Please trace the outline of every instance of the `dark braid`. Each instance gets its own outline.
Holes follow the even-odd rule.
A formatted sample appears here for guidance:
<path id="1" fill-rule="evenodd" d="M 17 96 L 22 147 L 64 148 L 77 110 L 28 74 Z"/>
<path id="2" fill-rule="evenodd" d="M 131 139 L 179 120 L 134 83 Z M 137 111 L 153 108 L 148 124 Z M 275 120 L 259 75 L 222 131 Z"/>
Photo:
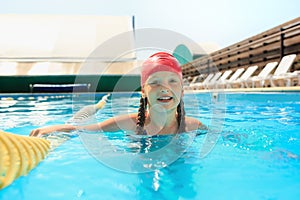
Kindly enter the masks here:
<path id="1" fill-rule="evenodd" d="M 145 116 L 147 105 L 147 97 L 143 98 L 144 97 L 141 97 L 140 102 L 140 106 L 138 112 L 137 122 L 136 127 L 137 125 L 136 130 L 136 134 L 139 135 L 144 135 L 144 127 L 146 116 Z"/>
<path id="2" fill-rule="evenodd" d="M 177 107 L 177 117 L 178 129 L 178 133 L 186 132 L 185 131 L 186 126 L 185 121 L 185 113 L 184 104 L 181 98 L 179 105 Z"/>

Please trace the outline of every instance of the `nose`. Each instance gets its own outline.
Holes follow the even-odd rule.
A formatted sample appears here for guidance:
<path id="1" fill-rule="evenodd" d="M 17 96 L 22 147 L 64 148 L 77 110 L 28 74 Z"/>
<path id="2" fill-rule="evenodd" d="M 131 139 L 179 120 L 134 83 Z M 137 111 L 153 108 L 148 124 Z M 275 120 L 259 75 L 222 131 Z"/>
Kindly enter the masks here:
<path id="1" fill-rule="evenodd" d="M 162 84 L 160 88 L 160 91 L 163 93 L 168 93 L 170 90 L 169 86 L 166 84 Z"/>
<path id="2" fill-rule="evenodd" d="M 162 87 L 161 90 L 162 93 L 168 93 L 169 91 L 170 90 L 164 87 Z"/>

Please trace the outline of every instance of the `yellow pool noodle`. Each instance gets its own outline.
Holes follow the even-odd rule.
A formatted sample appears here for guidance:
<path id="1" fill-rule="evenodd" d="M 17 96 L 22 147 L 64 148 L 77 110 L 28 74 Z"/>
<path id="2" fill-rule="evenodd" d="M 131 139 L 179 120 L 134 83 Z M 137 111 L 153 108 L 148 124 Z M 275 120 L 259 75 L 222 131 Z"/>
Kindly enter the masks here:
<path id="1" fill-rule="evenodd" d="M 66 123 L 73 123 L 73 122 L 77 123 L 84 122 L 84 120 L 88 119 L 92 116 L 96 114 L 97 111 L 101 109 L 105 106 L 109 96 L 110 96 L 110 94 L 106 94 L 108 95 L 103 96 L 100 101 L 96 104 L 90 105 L 88 105 L 84 107 L 74 114 L 73 117 Z"/>
<path id="2" fill-rule="evenodd" d="M 46 140 L 41 138 L 24 136 L 8 133 L 0 130 L 0 189 L 1 189 L 7 186 L 20 176 L 27 175 L 33 168 L 37 166 L 39 162 L 45 158 L 48 153 L 50 149 L 50 142 Z"/>
<path id="3" fill-rule="evenodd" d="M 32 169 L 38 165 L 38 163 L 44 159 L 48 153 L 50 149 L 50 143 L 48 140 L 40 138 L 24 136 L 8 133 L 0 130 L 0 190 L 10 184 L 16 179 L 20 176 L 27 175 Z M 75 118 L 80 118 L 80 119 L 91 116 L 98 110 L 102 109 L 105 105 L 110 94 L 106 94 L 108 95 L 103 96 L 101 100 L 96 104 L 85 107 L 75 114 Z"/>

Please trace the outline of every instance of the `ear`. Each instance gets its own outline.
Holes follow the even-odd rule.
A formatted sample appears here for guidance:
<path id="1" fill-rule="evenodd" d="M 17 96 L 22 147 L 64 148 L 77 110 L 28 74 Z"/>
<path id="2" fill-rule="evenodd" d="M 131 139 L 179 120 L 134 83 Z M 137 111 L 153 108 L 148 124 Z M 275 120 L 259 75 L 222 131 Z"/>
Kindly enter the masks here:
<path id="1" fill-rule="evenodd" d="M 145 95 L 144 88 L 141 89 L 142 98 L 143 98 L 147 97 Z"/>

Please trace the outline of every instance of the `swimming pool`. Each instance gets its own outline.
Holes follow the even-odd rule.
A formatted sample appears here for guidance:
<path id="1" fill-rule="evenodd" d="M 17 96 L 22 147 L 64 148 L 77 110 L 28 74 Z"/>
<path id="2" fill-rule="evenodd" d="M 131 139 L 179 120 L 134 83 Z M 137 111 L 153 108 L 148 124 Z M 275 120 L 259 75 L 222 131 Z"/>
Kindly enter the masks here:
<path id="1" fill-rule="evenodd" d="M 201 135 L 196 132 L 183 134 L 177 141 L 180 147 L 184 149 L 178 158 L 168 164 L 150 159 L 146 160 L 141 167 L 150 169 L 141 173 L 132 173 L 95 159 L 95 155 L 91 155 L 91 149 L 86 148 L 87 142 L 81 137 L 71 137 L 52 151 L 45 160 L 41 163 L 26 176 L 20 177 L 9 186 L 0 191 L 0 200 L 68 199 L 252 199 L 298 199 L 300 194 L 300 135 L 300 93 L 236 93 L 220 94 L 202 93 L 200 94 L 185 94 L 184 98 L 185 102 L 186 113 L 199 119 L 204 123 L 219 129 L 216 137 L 207 139 L 207 135 Z M 1 120 L 0 129 L 17 134 L 26 135 L 34 128 L 52 124 L 63 123 L 72 116 L 72 110 L 94 103 L 95 99 L 100 99 L 104 94 L 88 97 L 81 95 L 26 95 L 22 94 L 16 95 L 2 94 L 0 104 L 0 114 Z M 107 140 L 114 146 L 116 151 L 130 152 L 135 154 L 153 152 L 163 148 L 174 136 L 167 136 L 136 138 L 117 131 L 117 133 L 96 133 Z M 138 108 L 139 93 L 131 94 L 121 93 L 115 95 L 113 99 L 101 110 L 95 116 L 96 120 L 103 120 L 117 113 L 136 112 Z M 99 146 L 106 157 L 113 154 L 110 148 L 98 142 Z M 206 154 L 201 154 L 205 144 L 213 144 Z M 125 157 L 117 160 L 120 166 L 127 161 Z M 160 156 L 172 156 L 173 149 Z"/>

